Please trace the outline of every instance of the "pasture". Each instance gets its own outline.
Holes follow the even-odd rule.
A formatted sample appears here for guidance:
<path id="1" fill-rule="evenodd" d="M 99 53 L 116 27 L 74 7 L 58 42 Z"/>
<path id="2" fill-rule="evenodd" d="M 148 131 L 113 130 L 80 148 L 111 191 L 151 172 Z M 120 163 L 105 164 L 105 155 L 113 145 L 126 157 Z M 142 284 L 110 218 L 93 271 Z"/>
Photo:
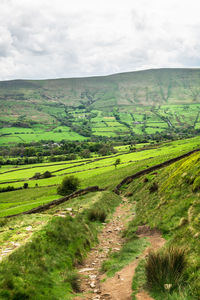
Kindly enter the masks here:
<path id="1" fill-rule="evenodd" d="M 87 139 L 91 136 L 113 137 L 124 136 L 132 134 L 142 136 L 146 134 L 151 135 L 158 133 L 172 134 L 174 130 L 179 129 L 189 130 L 190 127 L 196 130 L 200 128 L 200 104 L 190 104 L 177 104 L 153 106 L 135 105 L 130 106 L 129 111 L 125 112 L 124 108 L 120 107 L 116 112 L 114 108 L 111 112 L 94 109 L 88 112 L 85 108 L 81 109 L 77 108 L 68 108 L 67 115 L 66 117 L 65 114 L 64 107 L 62 113 L 58 110 L 55 109 L 54 114 L 57 118 L 56 121 L 47 123 L 44 118 L 41 118 L 41 123 L 31 125 L 27 128 L 9 126 L 0 128 L 0 146 L 27 142 L 28 143 L 40 141 L 50 141 L 58 142 L 62 140 L 77 141 L 82 141 Z M 84 125 L 91 131 L 89 135 L 83 136 Z M 67 119 L 68 125 L 61 124 Z M 52 106 L 50 111 L 52 111 Z"/>
<path id="2" fill-rule="evenodd" d="M 65 176 L 73 174 L 81 180 L 81 188 L 94 185 L 99 185 L 100 188 L 105 188 L 112 191 L 116 185 L 125 177 L 138 171 L 180 155 L 197 148 L 200 146 L 200 138 L 196 137 L 191 139 L 175 141 L 158 145 L 152 149 L 140 150 L 127 153 L 120 152 L 114 156 L 101 157 L 74 161 L 69 162 L 45 163 L 35 165 L 19 166 L 7 169 L 2 167 L 0 177 L 0 188 L 6 187 L 9 185 L 16 187 L 23 187 L 24 183 L 28 183 L 29 188 L 26 189 L 9 192 L 0 193 L 0 205 L 1 211 L 0 216 L 4 216 L 27 210 L 47 202 L 60 198 L 56 191 L 56 186 L 61 183 Z M 31 179 L 35 173 L 39 173 L 43 174 L 47 170 L 52 173 L 52 177 L 41 179 Z M 114 162 L 118 158 L 120 159 L 120 163 L 115 169 Z M 121 150 L 127 150 L 125 145 Z"/>

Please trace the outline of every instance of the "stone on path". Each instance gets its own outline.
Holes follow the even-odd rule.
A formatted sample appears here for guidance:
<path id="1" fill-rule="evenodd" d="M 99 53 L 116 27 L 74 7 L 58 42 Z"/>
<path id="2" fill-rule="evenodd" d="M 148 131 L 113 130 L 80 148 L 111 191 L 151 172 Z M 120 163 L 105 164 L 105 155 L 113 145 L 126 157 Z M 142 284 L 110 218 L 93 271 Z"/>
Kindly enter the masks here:
<path id="1" fill-rule="evenodd" d="M 84 268 L 80 270 L 79 269 L 79 273 L 82 273 L 92 271 L 95 269 L 93 268 Z"/>

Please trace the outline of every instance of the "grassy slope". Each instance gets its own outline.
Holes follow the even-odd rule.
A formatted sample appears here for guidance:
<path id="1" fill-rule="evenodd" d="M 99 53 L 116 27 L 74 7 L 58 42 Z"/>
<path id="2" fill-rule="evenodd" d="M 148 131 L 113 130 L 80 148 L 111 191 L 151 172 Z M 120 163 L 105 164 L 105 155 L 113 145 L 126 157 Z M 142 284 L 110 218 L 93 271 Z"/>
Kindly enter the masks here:
<path id="1" fill-rule="evenodd" d="M 168 241 L 168 245 L 175 245 L 187 248 L 188 268 L 187 267 L 188 285 L 185 292 L 188 296 L 179 296 L 161 295 L 157 294 L 153 296 L 157 299 L 199 299 L 200 295 L 200 271 L 200 249 L 199 245 L 200 233 L 200 225 L 199 221 L 200 215 L 200 204 L 199 200 L 200 182 L 200 154 L 196 153 L 190 157 L 182 160 L 164 169 L 136 180 L 129 185 L 127 192 L 133 192 L 132 200 L 137 201 L 136 210 L 136 217 L 129 227 L 128 236 L 132 234 L 137 226 L 141 224 L 149 224 L 152 228 L 156 227 L 162 231 Z M 153 182 L 158 183 L 158 192 L 150 193 L 149 189 Z M 141 280 L 141 265 L 138 269 L 137 277 Z M 138 286 L 134 280 L 134 287 Z M 144 183 L 144 177 L 148 179 Z"/>
<path id="2" fill-rule="evenodd" d="M 100 161 L 78 167 L 74 163 L 74 168 L 70 169 L 70 172 L 77 170 L 82 171 L 75 174 L 81 181 L 81 188 L 94 185 L 98 185 L 102 188 L 106 188 L 112 191 L 116 185 L 125 177 L 148 167 L 165 161 L 170 158 L 178 156 L 191 150 L 198 147 L 199 142 L 199 138 L 195 138 L 182 141 L 182 140 L 161 145 L 158 148 L 126 154 L 122 154 L 119 158 L 121 159 L 121 164 L 115 169 L 114 165 L 113 165 L 116 158 L 107 158 Z M 48 185 L 57 184 L 61 182 L 64 176 L 65 171 L 59 176 L 53 177 L 48 179 L 34 180 L 27 181 L 30 187 L 35 187 L 30 189 L 3 193 L 0 193 L 0 209 L 1 207 L 0 217 L 22 212 L 47 202 L 51 201 L 60 197 L 56 192 L 56 187 L 47 187 Z M 19 170 L 13 168 L 13 172 L 5 173 L 0 176 L 0 182 L 4 182 L 6 178 L 10 180 L 17 180 L 20 175 L 23 179 L 33 175 L 36 170 L 44 171 L 52 169 L 61 169 L 65 167 L 59 164 L 55 164 L 51 167 L 43 168 L 47 164 L 42 164 L 36 168 L 32 168 L 32 165 L 29 169 Z M 23 186 L 24 182 L 18 182 L 9 184 L 17 187 Z M 0 187 L 7 186 L 8 184 L 0 184 Z M 99 169 L 90 170 L 90 168 L 94 168 L 98 166 Z M 35 188 L 36 183 L 38 184 L 39 188 Z M 67 162 L 66 167 L 70 166 Z M 109 178 L 109 180 L 105 180 L 105 178 Z"/>
<path id="3" fill-rule="evenodd" d="M 13 128 L 10 132 L 8 127 L 0 132 L 2 133 L 0 144 L 4 145 L 11 143 L 27 142 L 52 139 L 58 141 L 63 139 L 74 140 L 84 140 L 84 137 L 68 127 L 59 127 L 61 119 L 63 121 L 70 119 L 66 114 L 66 106 L 73 119 L 72 124 L 81 126 L 82 120 L 86 117 L 93 117 L 84 109 L 76 109 L 80 104 L 84 104 L 86 108 L 90 108 L 93 112 L 97 112 L 99 116 L 92 118 L 90 124 L 93 134 L 110 137 L 110 136 L 125 135 L 131 131 L 137 134 L 143 134 L 144 125 L 140 124 L 133 124 L 133 122 L 145 122 L 145 131 L 148 135 L 163 131 L 169 126 L 166 118 L 170 119 L 172 126 L 179 127 L 195 126 L 196 130 L 200 125 L 198 115 L 200 108 L 197 104 L 200 102 L 200 91 L 199 87 L 200 79 L 200 69 L 159 69 L 118 74 L 108 76 L 85 78 L 62 79 L 38 81 L 28 80 L 0 82 L 0 121 L 4 121 L 4 128 L 8 124 L 17 121 L 24 122 L 32 120 L 40 123 L 27 128 Z M 123 123 L 117 121 L 112 111 L 117 111 L 118 108 L 120 112 L 120 118 Z M 152 110 L 152 106 L 157 106 L 156 110 Z M 123 112 L 132 113 L 126 116 Z M 187 104 L 191 104 L 188 110 Z M 70 110 L 70 106 L 74 108 Z M 107 119 L 110 117 L 115 119 Z"/>
<path id="4" fill-rule="evenodd" d="M 150 70 L 117 74 L 108 76 L 83 78 L 62 79 L 37 81 L 35 80 L 20 80 L 0 82 L 1 94 L 1 98 L 8 99 L 22 98 L 31 99 L 35 99 L 36 104 L 41 103 L 46 104 L 49 102 L 54 103 L 58 99 L 64 103 L 71 105 L 78 104 L 82 100 L 83 102 L 89 99 L 95 100 L 94 107 L 103 108 L 104 105 L 109 106 L 116 104 L 129 104 L 133 101 L 134 104 L 143 103 L 147 104 L 154 103 L 171 103 L 187 100 L 195 101 L 199 99 L 199 91 L 200 69 L 158 69 L 156 70 Z"/>
<path id="5" fill-rule="evenodd" d="M 74 266 L 82 261 L 90 247 L 97 241 L 96 233 L 99 228 L 99 223 L 89 221 L 88 216 L 88 209 L 86 208 L 74 218 L 70 217 L 63 218 L 52 216 L 44 227 L 34 234 L 25 245 L 19 248 L 11 254 L 0 264 L 0 298 L 3 299 L 53 299 L 64 299 L 68 300 L 72 298 L 72 294 L 73 288 L 76 292 L 78 287 L 77 277 Z M 102 192 L 100 196 L 92 197 L 88 208 L 92 209 L 101 207 L 108 216 L 120 202 L 120 197 L 110 192 Z M 12 226 L 19 232 L 20 228 L 19 223 L 23 221 L 21 216 L 13 221 L 8 221 L 14 223 Z M 37 223 L 43 221 L 43 214 L 38 215 Z M 6 230 L 11 224 L 7 224 L 1 229 Z M 83 203 L 86 197 L 82 197 Z M 27 219 L 27 215 L 22 217 Z M 30 215 L 30 220 L 33 218 Z"/>

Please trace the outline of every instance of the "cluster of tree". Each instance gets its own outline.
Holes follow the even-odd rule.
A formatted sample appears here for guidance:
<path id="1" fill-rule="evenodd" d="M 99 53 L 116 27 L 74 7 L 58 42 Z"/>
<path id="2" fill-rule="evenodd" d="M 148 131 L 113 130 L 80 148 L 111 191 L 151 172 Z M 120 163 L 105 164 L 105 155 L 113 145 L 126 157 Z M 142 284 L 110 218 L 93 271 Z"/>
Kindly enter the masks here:
<path id="1" fill-rule="evenodd" d="M 0 165 L 22 165 L 31 164 L 42 163 L 44 161 L 43 157 L 42 157 L 36 156 L 38 157 L 28 157 L 20 158 L 4 159 L 0 158 Z"/>
<path id="2" fill-rule="evenodd" d="M 75 160 L 77 159 L 77 155 L 72 153 L 73 154 L 64 155 L 60 155 L 56 156 L 52 155 L 48 158 L 49 162 L 53 162 L 66 161 Z"/>
<path id="3" fill-rule="evenodd" d="M 26 189 L 28 188 L 28 183 L 24 183 L 23 187 L 17 187 L 9 186 L 2 188 L 0 188 L 0 193 L 12 191 Z"/>
<path id="4" fill-rule="evenodd" d="M 38 172 L 36 173 L 35 173 L 33 177 L 30 179 L 40 179 L 49 178 L 53 176 L 51 173 L 52 172 L 46 171 L 42 174 Z"/>
<path id="5" fill-rule="evenodd" d="M 64 196 L 72 193 L 77 190 L 80 185 L 80 180 L 76 177 L 72 175 L 72 176 L 65 177 L 60 185 L 58 186 L 57 191 L 58 194 Z"/>
<path id="6" fill-rule="evenodd" d="M 21 143 L 14 147 L 0 147 L 0 165 L 8 164 L 19 165 L 41 163 L 45 160 L 51 162 L 70 160 L 75 160 L 78 156 L 84 158 L 88 158 L 94 153 L 102 156 L 116 153 L 113 147 L 115 145 L 132 145 L 151 142 L 160 143 L 161 141 L 174 140 L 181 138 L 188 138 L 200 134 L 200 129 L 195 130 L 193 125 L 192 127 L 178 128 L 170 128 L 162 132 L 158 132 L 154 134 L 146 134 L 144 130 L 143 135 L 138 135 L 133 132 L 127 135 L 109 138 L 109 143 L 106 137 L 91 136 L 90 141 L 81 142 L 77 141 L 72 142 L 64 140 L 58 143 L 52 141 L 44 141 L 28 143 Z M 134 151 L 134 146 L 129 150 Z M 114 116 L 117 117 L 117 111 Z"/>
<path id="7" fill-rule="evenodd" d="M 19 144 L 14 147 L 0 147 L 0 156 L 4 156 L 21 158 L 21 162 L 28 158 L 36 158 L 34 162 L 42 162 L 42 157 L 57 155 L 69 155 L 76 154 L 80 155 L 80 153 L 87 149 L 91 152 L 95 152 L 101 154 L 101 152 L 114 153 L 113 147 L 111 142 L 106 142 L 106 140 L 97 142 L 95 140 L 92 142 L 80 142 L 76 141 L 72 142 L 64 140 L 60 141 L 62 142 L 57 143 L 51 142 L 53 141 L 47 143 L 41 142 L 25 144 Z M 74 159 L 76 158 L 68 156 L 66 159 Z M 29 163 L 34 163 L 33 161 Z"/>
<path id="8" fill-rule="evenodd" d="M 90 119 L 85 119 L 85 117 L 82 121 L 78 122 L 74 122 L 76 121 L 72 114 L 71 114 L 66 110 L 65 109 L 66 117 L 63 119 L 59 120 L 61 123 L 61 125 L 67 126 L 71 128 L 74 131 L 83 136 L 87 137 L 91 137 L 92 135 L 92 131 L 90 123 Z"/>

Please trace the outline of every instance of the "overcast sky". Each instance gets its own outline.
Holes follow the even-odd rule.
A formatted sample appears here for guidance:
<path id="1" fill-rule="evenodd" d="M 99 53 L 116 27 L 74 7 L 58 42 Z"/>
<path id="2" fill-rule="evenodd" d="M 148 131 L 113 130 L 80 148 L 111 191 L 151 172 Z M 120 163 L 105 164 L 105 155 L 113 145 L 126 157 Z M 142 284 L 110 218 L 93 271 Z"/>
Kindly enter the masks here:
<path id="1" fill-rule="evenodd" d="M 26 79 L 38 79 L 68 77 L 77 77 L 99 75 L 105 75 L 114 73 L 164 67 L 200 67 L 200 0 L 194 0 L 0 0 L 0 80 L 21 78 Z"/>

